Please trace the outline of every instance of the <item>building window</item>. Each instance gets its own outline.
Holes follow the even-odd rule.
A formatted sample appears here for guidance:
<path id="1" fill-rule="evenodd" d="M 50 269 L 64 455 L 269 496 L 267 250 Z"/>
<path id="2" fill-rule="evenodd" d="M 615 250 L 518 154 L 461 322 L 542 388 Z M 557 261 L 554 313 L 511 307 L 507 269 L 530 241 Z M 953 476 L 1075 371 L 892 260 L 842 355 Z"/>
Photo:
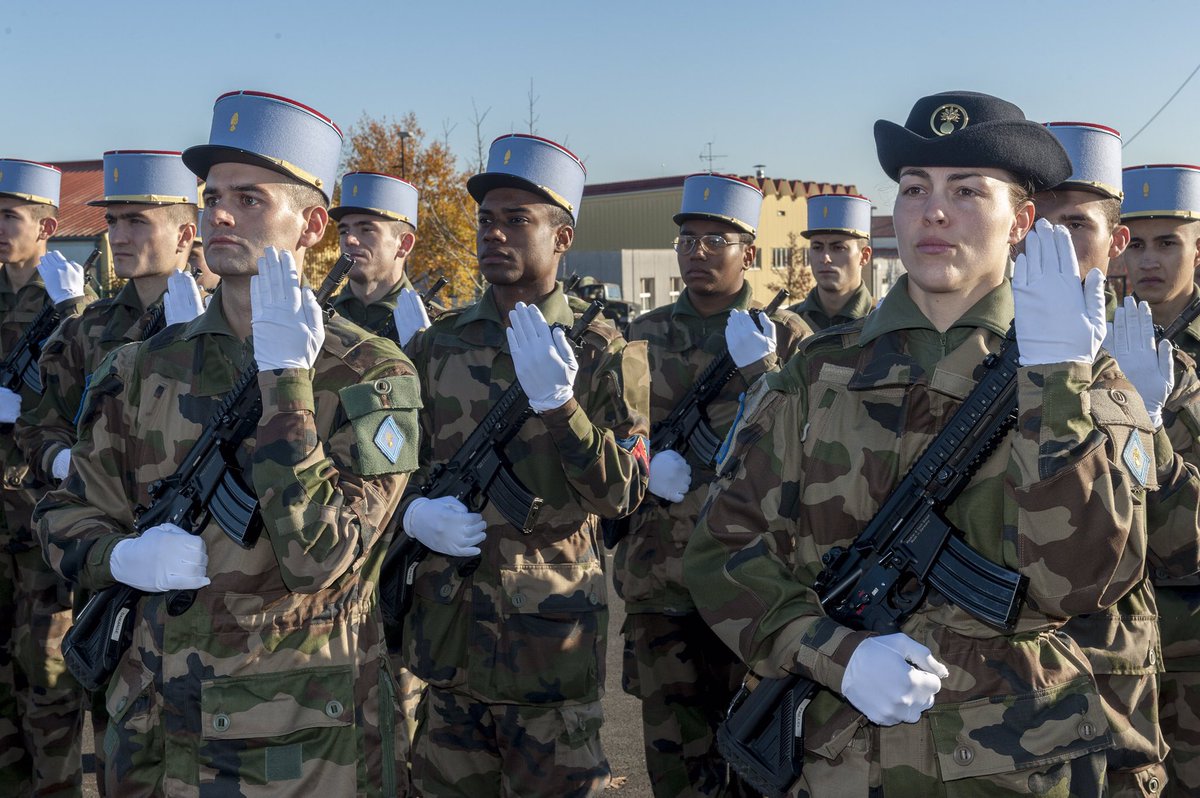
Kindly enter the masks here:
<path id="1" fill-rule="evenodd" d="M 680 295 L 684 287 L 683 279 L 679 277 L 671 277 L 671 283 L 670 298 L 673 300 L 677 299 Z"/>
<path id="2" fill-rule="evenodd" d="M 640 294 L 641 308 L 644 313 L 654 308 L 654 293 L 655 283 L 654 278 L 641 278 L 640 283 L 641 289 Z"/>
<path id="3" fill-rule="evenodd" d="M 772 249 L 772 268 L 777 269 L 786 269 L 791 263 L 791 249 L 787 247 L 776 247 Z"/>
<path id="4" fill-rule="evenodd" d="M 761 270 L 763 258 L 763 247 L 758 247 L 755 254 L 755 258 L 750 268 L 753 270 Z"/>

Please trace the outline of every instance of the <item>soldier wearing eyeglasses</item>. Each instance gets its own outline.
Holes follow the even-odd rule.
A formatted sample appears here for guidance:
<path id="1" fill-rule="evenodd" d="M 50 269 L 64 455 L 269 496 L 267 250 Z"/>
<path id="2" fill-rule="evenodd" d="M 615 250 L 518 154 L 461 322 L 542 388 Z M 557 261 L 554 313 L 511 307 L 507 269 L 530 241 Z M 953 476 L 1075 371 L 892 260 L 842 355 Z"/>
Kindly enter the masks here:
<path id="1" fill-rule="evenodd" d="M 803 300 L 789 309 L 801 316 L 809 326 L 818 331 L 864 317 L 875 307 L 875 301 L 863 280 L 862 271 L 871 259 L 870 232 L 870 200 L 859 195 L 816 195 L 807 199 L 809 227 L 801 233 L 809 242 L 808 258 L 816 285 Z"/>
<path id="2" fill-rule="evenodd" d="M 682 578 L 682 556 L 709 485 L 716 477 L 712 464 L 702 462 L 694 452 L 654 451 L 650 469 L 649 496 L 630 520 L 630 532 L 617 546 L 614 579 L 626 605 L 623 688 L 642 700 L 645 755 L 655 796 L 694 796 L 751 794 L 731 774 L 714 745 L 715 729 L 746 669 L 700 618 Z M 655 309 L 631 322 L 630 341 L 647 340 L 651 379 L 651 422 L 658 423 L 671 413 L 709 363 L 729 350 L 739 371 L 707 410 L 714 432 L 724 436 L 740 409 L 740 397 L 761 374 L 778 369 L 811 330 L 797 315 L 784 311 L 760 317 L 761 329 L 748 311 L 764 304 L 754 300 L 744 274 L 756 258 L 755 237 L 763 195 L 757 187 L 733 177 L 703 174 L 686 178 L 675 247 L 685 288 L 675 303 Z"/>

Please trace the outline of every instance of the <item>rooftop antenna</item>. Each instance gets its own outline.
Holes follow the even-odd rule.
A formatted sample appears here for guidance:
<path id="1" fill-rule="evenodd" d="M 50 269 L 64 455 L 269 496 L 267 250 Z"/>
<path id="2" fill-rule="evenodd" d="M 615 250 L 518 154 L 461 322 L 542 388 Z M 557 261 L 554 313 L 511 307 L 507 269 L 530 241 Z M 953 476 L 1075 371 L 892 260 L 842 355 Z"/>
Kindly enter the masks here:
<path id="1" fill-rule="evenodd" d="M 755 164 L 753 167 L 755 171 L 756 178 L 761 180 L 765 178 L 765 172 L 766 164 Z"/>
<path id="2" fill-rule="evenodd" d="M 712 142 L 710 141 L 706 143 L 705 148 L 699 155 L 700 161 L 708 161 L 707 171 L 710 175 L 713 171 L 713 160 L 728 157 L 724 155 L 714 155 L 712 149 Z"/>

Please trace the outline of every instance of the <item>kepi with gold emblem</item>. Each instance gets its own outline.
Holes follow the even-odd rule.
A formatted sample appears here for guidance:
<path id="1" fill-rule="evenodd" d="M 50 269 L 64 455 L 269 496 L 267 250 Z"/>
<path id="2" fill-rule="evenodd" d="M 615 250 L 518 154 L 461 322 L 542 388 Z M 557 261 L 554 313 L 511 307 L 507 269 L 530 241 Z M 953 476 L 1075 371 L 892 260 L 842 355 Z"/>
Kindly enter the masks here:
<path id="1" fill-rule="evenodd" d="M 552 203 L 564 209 L 578 222 L 579 208 L 586 179 L 586 169 L 580 159 L 564 147 L 545 138 L 522 134 L 510 134 L 498 138 L 491 143 L 486 171 L 471 177 L 467 182 L 468 191 L 476 202 L 482 202 L 485 195 L 493 188 L 508 187 L 526 190 L 542 195 Z"/>
<path id="2" fill-rule="evenodd" d="M 678 225 L 691 218 L 711 219 L 728 223 L 747 233 L 754 235 L 759 224 L 763 193 L 757 186 L 734 176 L 708 173 L 692 174 L 685 178 L 680 212 L 673 216 L 673 221 Z"/>

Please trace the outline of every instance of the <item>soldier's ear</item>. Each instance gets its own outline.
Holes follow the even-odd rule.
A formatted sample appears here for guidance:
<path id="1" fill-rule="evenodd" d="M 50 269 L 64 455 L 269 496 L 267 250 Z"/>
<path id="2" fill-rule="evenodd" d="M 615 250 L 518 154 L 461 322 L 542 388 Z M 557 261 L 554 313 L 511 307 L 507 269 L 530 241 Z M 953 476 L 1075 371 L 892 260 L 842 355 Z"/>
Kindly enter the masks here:
<path id="1" fill-rule="evenodd" d="M 555 233 L 555 252 L 560 253 L 567 252 L 573 243 L 574 229 L 571 225 L 561 225 Z"/>
<path id="2" fill-rule="evenodd" d="M 742 267 L 744 271 L 750 270 L 755 262 L 757 249 L 755 244 L 751 243 L 744 247 Z"/>
<path id="3" fill-rule="evenodd" d="M 196 224 L 192 222 L 188 222 L 181 225 L 179 229 L 179 235 L 177 243 L 177 254 L 185 252 L 190 253 L 193 246 L 196 235 Z"/>
<path id="4" fill-rule="evenodd" d="M 329 221 L 328 211 L 320 205 L 316 205 L 304 209 L 302 213 L 304 223 L 297 246 L 308 249 L 314 246 L 321 241 Z"/>
<path id="5" fill-rule="evenodd" d="M 1124 225 L 1118 225 L 1114 230 L 1112 234 L 1108 256 L 1110 261 L 1121 256 L 1129 244 L 1131 236 L 1129 228 Z"/>
<path id="6" fill-rule="evenodd" d="M 862 246 L 861 250 L 860 265 L 863 266 L 867 265 L 870 261 L 873 250 L 871 246 L 869 244 Z"/>
<path id="7" fill-rule="evenodd" d="M 415 245 L 416 238 L 414 233 L 406 231 L 402 236 L 398 245 L 396 255 L 396 259 L 404 259 L 410 254 Z"/>
<path id="8" fill-rule="evenodd" d="M 53 216 L 47 216 L 40 220 L 39 227 L 38 241 L 48 240 L 53 237 L 59 224 L 59 220 Z"/>

